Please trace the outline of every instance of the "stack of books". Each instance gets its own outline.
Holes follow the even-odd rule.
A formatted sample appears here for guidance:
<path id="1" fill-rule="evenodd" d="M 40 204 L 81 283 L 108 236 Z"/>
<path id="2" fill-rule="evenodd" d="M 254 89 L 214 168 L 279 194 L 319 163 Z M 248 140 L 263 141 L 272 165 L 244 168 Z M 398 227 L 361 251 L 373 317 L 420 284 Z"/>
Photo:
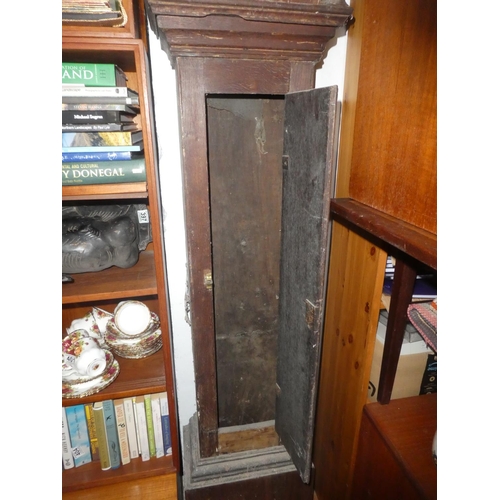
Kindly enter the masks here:
<path id="1" fill-rule="evenodd" d="M 162 392 L 121 399 L 108 400 L 62 408 L 62 461 L 64 470 L 99 461 L 102 470 L 115 469 L 127 464 L 136 459 L 147 461 L 153 458 L 160 458 L 172 454 L 168 401 L 166 392 Z"/>
<path id="2" fill-rule="evenodd" d="M 430 301 L 437 298 L 437 276 L 434 274 L 417 274 L 412 297 L 412 302 L 421 301 Z M 394 274 L 396 262 L 395 258 L 391 256 L 388 256 L 386 266 L 383 289 L 383 295 L 390 296 L 392 292 L 392 288 L 394 280 Z"/>
<path id="3" fill-rule="evenodd" d="M 143 132 L 140 125 L 140 110 L 138 93 L 127 87 L 127 78 L 123 70 L 114 64 L 98 63 L 80 63 L 62 62 L 62 185 L 74 185 L 143 182 L 147 179 L 143 149 Z"/>

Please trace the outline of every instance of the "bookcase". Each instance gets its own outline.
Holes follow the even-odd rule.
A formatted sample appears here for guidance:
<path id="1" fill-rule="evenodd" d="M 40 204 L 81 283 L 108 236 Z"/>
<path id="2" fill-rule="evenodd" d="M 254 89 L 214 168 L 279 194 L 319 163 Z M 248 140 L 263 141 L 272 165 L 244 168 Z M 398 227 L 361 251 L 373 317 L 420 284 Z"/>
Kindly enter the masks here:
<path id="1" fill-rule="evenodd" d="M 153 482 L 155 491 L 163 491 L 179 469 L 179 452 L 168 305 L 168 297 L 158 176 L 158 166 L 151 96 L 152 96 L 147 48 L 143 38 L 145 29 L 140 30 L 140 19 L 144 20 L 142 2 L 123 0 L 123 6 L 130 9 L 129 25 L 116 28 L 105 27 L 63 26 L 62 61 L 112 63 L 119 66 L 127 75 L 129 87 L 139 93 L 141 127 L 143 131 L 144 153 L 146 168 L 146 182 L 76 186 L 62 186 L 62 205 L 86 205 L 111 203 L 122 204 L 146 204 L 149 212 L 152 240 L 140 254 L 138 263 L 127 269 L 114 267 L 93 273 L 74 274 L 74 283 L 64 283 L 62 289 L 62 337 L 67 335 L 66 329 L 74 319 L 82 317 L 95 306 L 113 312 L 118 303 L 124 300 L 140 300 L 159 316 L 163 347 L 153 355 L 140 359 L 127 359 L 116 356 L 121 370 L 116 380 L 100 392 L 93 395 L 75 399 L 62 399 L 62 407 L 93 402 L 149 394 L 166 391 L 170 410 L 170 426 L 173 455 L 143 461 L 139 458 L 114 470 L 102 471 L 98 461 L 80 467 L 62 471 L 62 491 L 70 498 L 84 490 L 96 492 L 96 499 L 106 488 L 117 487 L 119 483 L 145 484 L 150 499 Z M 139 499 L 146 490 L 137 492 Z"/>

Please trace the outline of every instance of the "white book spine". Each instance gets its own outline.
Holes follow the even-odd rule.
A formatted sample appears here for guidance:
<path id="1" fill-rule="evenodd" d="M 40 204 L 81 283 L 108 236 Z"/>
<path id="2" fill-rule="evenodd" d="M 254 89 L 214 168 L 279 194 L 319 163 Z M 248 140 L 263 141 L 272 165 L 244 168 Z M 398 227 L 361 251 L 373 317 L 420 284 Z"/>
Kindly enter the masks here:
<path id="1" fill-rule="evenodd" d="M 135 422 L 136 426 L 136 439 L 138 448 L 138 452 L 140 456 L 142 454 L 140 437 L 139 430 L 138 419 L 136 401 L 134 396 L 132 399 L 133 405 Z"/>
<path id="2" fill-rule="evenodd" d="M 150 456 L 148 438 L 146 416 L 145 409 L 144 400 L 136 400 L 137 418 L 137 424 L 139 432 L 139 439 L 141 447 L 141 455 L 142 461 L 146 461 L 150 460 Z"/>
<path id="3" fill-rule="evenodd" d="M 126 398 L 124 401 L 124 409 L 126 424 L 128 438 L 130 457 L 132 459 L 139 457 L 139 452 L 137 440 L 137 435 L 135 418 L 133 400 L 130 398 Z"/>
<path id="4" fill-rule="evenodd" d="M 127 97 L 129 96 L 127 87 L 89 87 L 73 85 L 66 85 L 62 84 L 62 96 L 75 97 L 79 96 L 88 97 L 94 96 L 103 97 Z"/>
<path id="5" fill-rule="evenodd" d="M 62 409 L 62 456 L 64 469 L 70 469 L 74 467 L 74 460 L 72 454 L 70 441 L 69 430 L 67 420 L 66 412 L 64 406 Z"/>
<path id="6" fill-rule="evenodd" d="M 156 457 L 159 458 L 165 455 L 162 431 L 161 415 L 160 404 L 160 398 L 159 394 L 153 394 L 151 398 L 151 405 L 152 409 L 153 423 L 155 443 L 156 453 Z"/>

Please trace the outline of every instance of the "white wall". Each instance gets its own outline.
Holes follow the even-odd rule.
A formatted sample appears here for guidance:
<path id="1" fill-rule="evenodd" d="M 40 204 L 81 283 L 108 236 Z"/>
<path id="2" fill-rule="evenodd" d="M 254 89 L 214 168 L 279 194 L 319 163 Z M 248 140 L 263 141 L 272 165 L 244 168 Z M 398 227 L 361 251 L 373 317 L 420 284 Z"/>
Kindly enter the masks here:
<path id="1" fill-rule="evenodd" d="M 173 337 L 173 346 L 180 431 L 187 423 L 196 410 L 196 403 L 191 335 L 191 329 L 185 319 L 186 267 L 186 254 L 180 156 L 175 72 L 172 68 L 167 55 L 160 47 L 160 42 L 150 30 L 150 44 L 155 114 L 160 160 L 160 179 L 163 207 L 168 281 L 169 287 Z M 330 46 L 323 64 L 316 74 L 316 87 L 335 85 L 339 87 L 339 100 L 343 94 L 344 73 L 347 36 L 342 33 Z"/>

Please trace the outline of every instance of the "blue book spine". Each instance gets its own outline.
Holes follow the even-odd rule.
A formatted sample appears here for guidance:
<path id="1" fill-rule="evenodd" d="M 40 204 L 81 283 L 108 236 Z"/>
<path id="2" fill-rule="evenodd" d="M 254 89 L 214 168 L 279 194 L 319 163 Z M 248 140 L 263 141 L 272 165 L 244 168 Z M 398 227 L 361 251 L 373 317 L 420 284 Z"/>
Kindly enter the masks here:
<path id="1" fill-rule="evenodd" d="M 114 406 L 112 400 L 107 400 L 102 402 L 104 416 L 107 440 L 108 441 L 109 455 L 111 465 L 111 469 L 115 469 L 121 466 L 121 462 L 119 442 Z"/>
<path id="2" fill-rule="evenodd" d="M 66 408 L 66 413 L 71 444 L 71 449 L 74 461 L 75 467 L 79 467 L 92 461 L 90 446 L 90 442 L 86 420 L 84 405 L 83 404 Z"/>
<path id="3" fill-rule="evenodd" d="M 62 153 L 62 163 L 68 163 L 105 161 L 115 161 L 132 160 L 132 153 L 129 151 L 123 151 L 121 152 L 105 152 L 83 153 Z"/>
<path id="4" fill-rule="evenodd" d="M 169 415 L 168 402 L 166 393 L 162 393 L 160 397 L 160 405 L 161 419 L 163 438 L 164 449 L 165 455 L 172 455 L 172 450 L 171 437 Z"/>

